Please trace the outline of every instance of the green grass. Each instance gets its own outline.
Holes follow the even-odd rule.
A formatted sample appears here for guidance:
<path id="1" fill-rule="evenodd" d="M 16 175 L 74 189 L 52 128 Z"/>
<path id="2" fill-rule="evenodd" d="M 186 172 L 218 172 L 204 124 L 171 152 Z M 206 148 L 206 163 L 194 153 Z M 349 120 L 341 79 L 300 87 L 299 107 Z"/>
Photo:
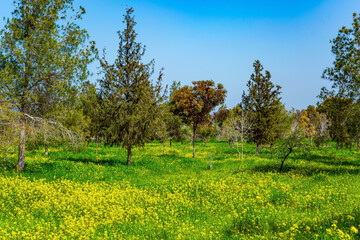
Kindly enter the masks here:
<path id="1" fill-rule="evenodd" d="M 25 170 L 19 174 L 14 170 L 3 170 L 0 175 L 0 239 L 143 239 L 346 239 L 360 239 L 360 189 L 360 151 L 347 149 L 337 150 L 332 146 L 316 149 L 297 150 L 284 164 L 283 173 L 278 173 L 281 155 L 275 151 L 267 148 L 262 150 L 260 155 L 255 155 L 255 145 L 245 144 L 244 159 L 240 160 L 235 148 L 229 149 L 226 142 L 214 142 L 206 144 L 198 142 L 196 148 L 196 159 L 192 159 L 192 145 L 175 143 L 171 149 L 167 144 L 164 154 L 160 143 L 151 143 L 142 148 L 135 148 L 133 152 L 133 167 L 126 166 L 126 152 L 122 149 L 100 147 L 96 156 L 94 143 L 85 151 L 77 154 L 65 151 L 60 148 L 51 148 L 48 157 L 43 154 L 43 149 L 27 152 Z M 208 169 L 211 153 L 213 170 Z"/>

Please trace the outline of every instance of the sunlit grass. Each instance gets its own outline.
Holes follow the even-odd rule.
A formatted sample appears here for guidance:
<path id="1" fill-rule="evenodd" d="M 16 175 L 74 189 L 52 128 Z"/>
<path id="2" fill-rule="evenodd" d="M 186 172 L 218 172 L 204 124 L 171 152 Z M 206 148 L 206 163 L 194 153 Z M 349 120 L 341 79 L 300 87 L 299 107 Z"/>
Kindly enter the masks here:
<path id="1" fill-rule="evenodd" d="M 240 159 L 235 148 L 230 149 L 225 142 L 212 142 L 205 144 L 198 142 L 196 149 L 196 159 L 192 159 L 192 146 L 188 143 L 174 143 L 172 149 L 167 144 L 164 154 L 162 143 L 151 143 L 142 148 L 135 148 L 133 154 L 133 167 L 126 167 L 126 151 L 117 147 L 107 148 L 100 146 L 96 155 L 95 145 L 91 144 L 87 150 L 78 154 L 66 152 L 60 148 L 51 148 L 48 156 L 44 156 L 43 149 L 27 153 L 25 172 L 19 173 L 11 169 L 0 173 L 0 239 L 263 239 L 359 239 L 360 221 L 360 151 L 346 149 L 337 151 L 333 148 L 297 150 L 285 163 L 283 173 L 278 173 L 280 155 L 274 149 L 264 148 L 259 156 L 255 155 L 255 146 L 246 144 L 244 159 Z M 213 170 L 209 169 L 211 153 Z"/>

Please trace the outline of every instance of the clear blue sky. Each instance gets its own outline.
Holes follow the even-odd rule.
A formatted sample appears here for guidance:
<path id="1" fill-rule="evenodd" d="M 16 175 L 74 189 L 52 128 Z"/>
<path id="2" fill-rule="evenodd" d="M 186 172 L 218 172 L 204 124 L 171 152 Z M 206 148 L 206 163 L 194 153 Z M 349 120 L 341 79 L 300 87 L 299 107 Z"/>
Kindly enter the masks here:
<path id="1" fill-rule="evenodd" d="M 328 81 L 321 79 L 322 71 L 332 64 L 334 57 L 331 53 L 331 45 L 328 41 L 335 37 L 338 31 L 343 25 L 350 26 L 353 12 L 360 13 L 360 0 L 285 0 L 221 1 L 209 0 L 205 1 L 187 0 L 182 1 L 148 0 L 75 0 L 76 4 L 84 6 L 87 12 L 81 24 L 88 31 L 100 50 L 106 46 L 109 60 L 115 58 L 118 45 L 117 31 L 123 28 L 123 16 L 126 7 L 134 7 L 137 24 L 136 29 L 139 35 L 138 40 L 147 46 L 146 60 L 155 58 L 157 70 L 165 67 L 165 83 L 170 85 L 172 81 L 181 81 L 182 85 L 189 85 L 192 81 L 212 79 L 217 83 L 222 83 L 228 91 L 227 106 L 232 107 L 240 102 L 242 93 L 246 88 L 246 84 L 253 70 L 252 63 L 258 58 L 266 69 L 272 73 L 272 82 L 282 86 L 282 97 L 287 109 L 293 107 L 299 109 L 316 104 L 318 95 L 322 86 L 330 86 Z M 0 16 L 9 17 L 13 8 L 11 0 L 1 0 Z M 95 74 L 97 64 L 93 64 L 90 68 Z"/>

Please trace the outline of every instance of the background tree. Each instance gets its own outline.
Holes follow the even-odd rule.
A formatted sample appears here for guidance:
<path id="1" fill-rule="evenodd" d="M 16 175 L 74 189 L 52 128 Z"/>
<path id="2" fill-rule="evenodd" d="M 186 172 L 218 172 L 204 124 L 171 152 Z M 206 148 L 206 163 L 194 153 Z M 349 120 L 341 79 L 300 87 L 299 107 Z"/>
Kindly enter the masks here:
<path id="1" fill-rule="evenodd" d="M 133 146 L 142 146 L 154 136 L 152 129 L 158 117 L 159 108 L 163 99 L 161 81 L 162 83 L 162 72 L 160 72 L 157 82 L 154 85 L 150 79 L 153 72 L 154 64 L 153 60 L 147 64 L 142 63 L 142 58 L 145 53 L 145 49 L 142 44 L 136 42 L 136 38 L 137 34 L 134 28 L 136 24 L 133 15 L 133 8 L 127 9 L 124 22 L 126 26 L 124 30 L 118 32 L 120 43 L 117 57 L 114 64 L 109 64 L 105 58 L 105 52 L 103 58 L 99 59 L 104 76 L 100 82 L 102 98 L 102 103 L 101 107 L 104 118 L 103 124 L 103 135 L 106 145 L 118 145 L 127 149 L 127 165 L 130 166 Z"/>
<path id="2" fill-rule="evenodd" d="M 218 135 L 218 131 L 217 131 L 216 127 L 212 121 L 208 121 L 210 122 L 203 124 L 199 126 L 198 132 L 199 136 L 201 139 L 205 144 L 210 140 L 214 138 Z"/>
<path id="3" fill-rule="evenodd" d="M 358 100 L 352 104 L 350 111 L 350 116 L 347 126 L 348 124 L 348 129 L 350 137 L 356 144 L 356 147 L 359 148 L 360 142 L 360 100 Z"/>
<path id="4" fill-rule="evenodd" d="M 170 86 L 169 99 L 169 103 L 168 101 L 166 105 L 167 105 L 166 109 L 167 113 L 166 124 L 166 130 L 169 137 L 170 143 L 170 147 L 172 147 L 172 141 L 183 141 L 187 138 L 186 133 L 184 130 L 184 125 L 185 125 L 182 121 L 180 116 L 176 115 L 171 111 L 172 107 L 171 98 L 175 92 L 181 88 L 181 83 L 179 82 L 173 81 L 172 85 Z"/>
<path id="5" fill-rule="evenodd" d="M 97 152 L 99 139 L 101 136 L 101 122 L 103 121 L 100 107 L 102 99 L 99 92 L 97 92 L 96 86 L 88 81 L 85 81 L 82 87 L 81 94 L 81 104 L 83 109 L 83 113 L 86 117 L 89 122 L 88 126 L 86 130 L 87 134 L 86 135 L 88 143 L 90 143 L 91 139 L 95 139 L 96 149 L 96 154 Z"/>
<path id="6" fill-rule="evenodd" d="M 249 113 L 249 117 L 253 124 L 251 134 L 248 141 L 256 143 L 257 147 L 257 155 L 259 152 L 259 147 L 264 144 L 271 143 L 276 140 L 276 131 L 279 121 L 279 113 L 281 104 L 279 95 L 281 87 L 277 85 L 275 86 L 270 80 L 271 76 L 269 71 L 265 71 L 265 75 L 262 73 L 263 67 L 258 59 L 253 64 L 254 68 L 254 72 L 247 84 L 248 90 L 248 94 L 243 93 L 242 100 L 242 105 L 245 111 Z"/>
<path id="7" fill-rule="evenodd" d="M 275 128 L 275 140 L 278 141 L 282 141 L 285 137 L 289 135 L 289 133 L 293 130 L 292 128 L 295 118 L 295 114 L 293 110 L 287 111 L 289 110 L 286 110 L 284 105 L 279 105 L 277 110 L 278 114 L 278 118 L 277 125 Z"/>
<path id="8" fill-rule="evenodd" d="M 239 158 L 243 158 L 243 149 L 245 140 L 246 140 L 251 132 L 252 123 L 248 117 L 248 113 L 243 110 L 240 105 L 239 105 L 234 108 L 230 110 L 229 109 L 228 116 L 222 126 L 222 135 L 225 136 L 228 141 L 229 148 L 230 146 L 230 141 L 231 143 L 231 147 L 233 143 L 236 143 L 237 149 L 238 155 L 239 153 Z M 241 143 L 241 154 L 238 145 L 238 141 L 242 142 Z"/>
<path id="9" fill-rule="evenodd" d="M 87 32 L 83 30 L 75 23 L 86 11 L 82 8 L 72 16 L 68 17 L 68 12 L 74 12 L 73 0 L 14 0 L 15 10 L 12 14 L 12 18 L 7 20 L 6 24 L 0 35 L 0 51 L 6 66 L 6 68 L 0 71 L 0 93 L 7 99 L 11 100 L 21 114 L 18 166 L 21 171 L 24 167 L 25 159 L 25 149 L 27 125 L 27 116 L 30 116 L 39 105 L 39 89 L 46 91 L 46 86 L 53 86 L 52 89 L 56 89 L 64 84 L 69 85 L 74 84 L 75 80 L 81 80 L 86 78 L 88 74 L 87 65 L 91 60 L 90 56 L 93 48 L 85 45 L 88 38 Z"/>
<path id="10" fill-rule="evenodd" d="M 225 99 L 226 95 L 226 90 L 224 89 L 222 84 L 218 84 L 216 88 L 214 81 L 210 80 L 203 81 L 193 81 L 193 87 L 185 86 L 175 92 L 171 98 L 172 108 L 173 113 L 182 117 L 183 121 L 187 124 L 191 124 L 193 132 L 193 158 L 195 158 L 195 150 L 196 132 L 199 125 L 205 123 L 209 121 L 210 113 L 215 107 L 223 103 Z"/>
<path id="11" fill-rule="evenodd" d="M 229 116 L 230 109 L 227 109 L 226 105 L 222 105 L 217 111 L 213 113 L 212 118 L 214 122 L 217 126 L 218 128 L 222 128 L 222 126 L 224 122 Z"/>
<path id="12" fill-rule="evenodd" d="M 298 126 L 303 129 L 305 136 L 309 138 L 310 140 L 310 145 L 312 146 L 313 139 L 316 133 L 315 128 L 315 127 L 311 122 L 310 118 L 308 117 L 308 113 L 306 110 L 302 110 L 300 114 L 299 123 L 298 121 Z"/>
<path id="13" fill-rule="evenodd" d="M 320 112 L 324 113 L 329 121 L 329 127 L 328 125 L 329 132 L 331 139 L 335 141 L 338 149 L 344 145 L 349 144 L 350 137 L 347 124 L 351 116 L 350 111 L 352 105 L 352 101 L 350 99 L 334 97 L 330 97 L 320 104 L 319 109 Z"/>

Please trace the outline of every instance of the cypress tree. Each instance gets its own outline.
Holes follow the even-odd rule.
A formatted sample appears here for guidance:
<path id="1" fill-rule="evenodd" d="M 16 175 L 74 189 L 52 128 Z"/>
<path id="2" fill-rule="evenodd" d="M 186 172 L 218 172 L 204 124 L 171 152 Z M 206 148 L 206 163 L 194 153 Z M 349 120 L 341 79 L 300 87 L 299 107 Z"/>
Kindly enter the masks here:
<path id="1" fill-rule="evenodd" d="M 279 96 L 281 87 L 277 85 L 275 87 L 271 80 L 271 75 L 269 71 L 265 71 L 263 75 L 263 67 L 258 59 L 253 63 L 254 72 L 247 84 L 248 90 L 248 94 L 243 93 L 242 100 L 242 108 L 249 114 L 249 118 L 252 123 L 252 130 L 248 140 L 257 144 L 257 153 L 259 153 L 259 147 L 264 144 L 273 143 L 276 139 L 279 122 L 279 111 L 281 111 L 281 99 Z"/>
<path id="2" fill-rule="evenodd" d="M 108 63 L 104 56 L 100 61 L 104 76 L 100 82 L 102 98 L 102 117 L 103 130 L 102 134 L 106 145 L 114 145 L 124 147 L 127 151 L 127 165 L 131 166 L 132 148 L 135 146 L 142 146 L 151 139 L 155 125 L 160 121 L 157 121 L 160 105 L 163 100 L 161 83 L 163 75 L 161 71 L 157 80 L 154 85 L 150 78 L 153 72 L 154 66 L 154 60 L 146 64 L 141 61 L 145 53 L 145 49 L 141 43 L 136 42 L 137 33 L 134 28 L 136 24 L 133 14 L 133 8 L 127 9 L 124 22 L 126 26 L 124 30 L 118 32 L 120 42 L 117 58 L 113 64 Z"/>

